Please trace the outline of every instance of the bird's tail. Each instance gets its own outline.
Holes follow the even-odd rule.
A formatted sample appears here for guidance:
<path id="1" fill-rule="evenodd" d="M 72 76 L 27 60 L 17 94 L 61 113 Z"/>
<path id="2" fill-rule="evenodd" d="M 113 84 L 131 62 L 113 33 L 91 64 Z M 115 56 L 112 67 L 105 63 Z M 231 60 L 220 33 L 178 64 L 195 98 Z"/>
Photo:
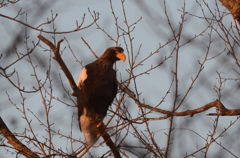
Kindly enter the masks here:
<path id="1" fill-rule="evenodd" d="M 98 136 L 98 132 L 99 133 L 97 128 L 96 127 L 92 122 L 90 117 L 85 114 L 87 113 L 84 113 L 84 114 L 80 116 L 80 126 L 83 133 L 86 141 L 89 146 L 95 145 L 94 144 L 97 140 Z"/>

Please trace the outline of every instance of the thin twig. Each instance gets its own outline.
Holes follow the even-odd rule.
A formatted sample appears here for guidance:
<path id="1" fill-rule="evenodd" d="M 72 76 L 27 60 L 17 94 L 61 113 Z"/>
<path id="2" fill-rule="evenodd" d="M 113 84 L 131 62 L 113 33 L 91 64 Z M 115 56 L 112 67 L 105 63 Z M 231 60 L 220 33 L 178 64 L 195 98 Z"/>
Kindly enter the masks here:
<path id="1" fill-rule="evenodd" d="M 4 135 L 4 136 L 8 141 L 9 145 L 10 144 L 23 155 L 28 158 L 40 158 L 36 153 L 32 151 L 19 141 L 15 136 L 8 128 L 0 116 L 0 133 Z"/>

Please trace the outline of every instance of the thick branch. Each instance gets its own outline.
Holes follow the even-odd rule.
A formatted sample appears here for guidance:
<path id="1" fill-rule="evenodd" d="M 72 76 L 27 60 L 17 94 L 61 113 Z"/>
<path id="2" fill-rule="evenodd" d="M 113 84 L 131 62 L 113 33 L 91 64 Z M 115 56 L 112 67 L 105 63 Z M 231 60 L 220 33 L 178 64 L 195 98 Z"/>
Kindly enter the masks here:
<path id="1" fill-rule="evenodd" d="M 41 40 L 50 47 L 53 52 L 55 56 L 53 57 L 58 63 L 68 79 L 70 85 L 74 92 L 75 96 L 78 94 L 78 88 L 71 74 L 61 57 L 59 51 L 61 42 L 63 42 L 63 39 L 58 41 L 57 46 L 56 48 L 55 45 L 44 37 L 40 35 L 38 35 L 38 38 Z"/>
<path id="2" fill-rule="evenodd" d="M 208 115 L 228 116 L 240 115 L 240 109 L 229 109 L 225 108 L 223 104 L 218 100 L 215 101 L 210 103 L 209 103 L 199 108 L 191 110 L 183 111 L 185 112 L 173 112 L 152 107 L 148 105 L 142 104 L 139 105 L 142 107 L 144 107 L 151 110 L 168 115 L 169 116 L 185 116 L 190 115 L 191 117 L 196 114 L 199 113 L 203 112 L 213 107 L 215 107 L 219 110 L 218 111 L 217 113 L 209 113 Z"/>
<path id="3" fill-rule="evenodd" d="M 98 129 L 101 136 L 102 136 L 106 143 L 110 148 L 113 153 L 115 158 L 119 158 L 121 157 L 119 152 L 117 148 L 113 142 L 112 141 L 109 134 L 107 133 L 105 129 L 106 129 L 104 124 L 101 120 L 101 119 L 96 118 L 95 111 L 94 113 L 93 109 L 88 106 L 88 102 L 87 102 L 79 88 L 77 86 L 72 76 L 72 75 L 64 62 L 61 57 L 59 52 L 60 46 L 60 45 L 63 40 L 59 40 L 57 44 L 57 47 L 51 42 L 44 37 L 40 35 L 37 37 L 50 47 L 54 54 L 55 55 L 54 58 L 58 63 L 68 79 L 70 85 L 74 92 L 73 91 L 73 96 L 76 96 L 77 98 L 78 106 L 81 106 L 78 108 L 84 107 L 92 114 L 91 117 L 94 118 L 92 121 Z"/>
<path id="4" fill-rule="evenodd" d="M 203 112 L 213 107 L 216 107 L 219 111 L 216 113 L 209 113 L 209 115 L 227 116 L 231 116 L 240 115 L 240 109 L 229 109 L 225 108 L 223 104 L 218 100 L 215 101 L 207 104 L 199 108 L 191 110 L 189 110 L 182 112 L 175 112 L 164 110 L 147 105 L 142 103 L 136 98 L 134 93 L 126 87 L 125 87 L 120 83 L 118 81 L 118 85 L 122 91 L 126 92 L 135 102 L 138 106 L 143 107 L 148 109 L 159 113 L 166 114 L 168 117 L 173 116 L 185 116 L 190 115 L 191 117 L 195 114 Z"/>
<path id="5" fill-rule="evenodd" d="M 28 148 L 17 139 L 8 128 L 0 116 L 0 133 L 4 135 L 4 136 L 8 141 L 9 145 L 10 144 L 23 155 L 28 158 L 40 158 L 39 156 Z"/>

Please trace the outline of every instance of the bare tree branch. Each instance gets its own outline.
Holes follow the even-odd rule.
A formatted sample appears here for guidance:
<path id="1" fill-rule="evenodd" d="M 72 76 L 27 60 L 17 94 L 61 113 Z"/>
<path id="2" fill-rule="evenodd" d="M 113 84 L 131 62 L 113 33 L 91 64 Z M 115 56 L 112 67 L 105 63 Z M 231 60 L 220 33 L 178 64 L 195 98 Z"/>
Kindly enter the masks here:
<path id="1" fill-rule="evenodd" d="M 72 30 L 59 32 L 53 31 L 47 31 L 40 28 L 39 27 L 44 24 L 49 24 L 55 20 L 56 19 L 52 19 L 52 20 L 45 23 L 43 23 L 36 27 L 34 27 L 28 24 L 16 19 L 17 18 L 13 18 L 2 14 L 0 14 L 0 17 L 2 17 L 16 22 L 21 24 L 34 30 L 46 33 L 55 34 L 65 34 L 79 31 L 87 28 L 91 26 L 99 19 L 99 15 L 98 13 L 94 13 L 93 20 L 91 23 L 85 26 L 83 26 L 85 19 L 85 13 L 83 16 L 82 21 L 80 25 L 79 26 L 78 22 L 76 28 Z"/>
<path id="2" fill-rule="evenodd" d="M 149 105 L 144 104 L 142 103 L 136 98 L 134 93 L 126 87 L 125 87 L 118 82 L 118 86 L 120 87 L 122 91 L 126 92 L 135 102 L 139 107 L 143 107 L 148 109 L 159 113 L 166 114 L 168 117 L 173 116 L 185 116 L 190 115 L 191 117 L 198 113 L 200 113 L 209 109 L 213 107 L 215 107 L 220 111 L 216 113 L 209 113 L 209 115 L 226 116 L 231 116 L 240 115 L 240 109 L 229 109 L 225 108 L 225 106 L 219 101 L 221 100 L 217 100 L 213 102 L 207 104 L 199 108 L 191 110 L 189 110 L 182 112 L 173 112 L 153 107 Z"/>
<path id="3" fill-rule="evenodd" d="M 9 145 L 10 144 L 23 155 L 27 157 L 28 158 L 40 158 L 36 153 L 32 151 L 19 141 L 14 135 L 8 128 L 0 116 L 0 133 L 4 135 L 4 136 L 8 141 Z"/>

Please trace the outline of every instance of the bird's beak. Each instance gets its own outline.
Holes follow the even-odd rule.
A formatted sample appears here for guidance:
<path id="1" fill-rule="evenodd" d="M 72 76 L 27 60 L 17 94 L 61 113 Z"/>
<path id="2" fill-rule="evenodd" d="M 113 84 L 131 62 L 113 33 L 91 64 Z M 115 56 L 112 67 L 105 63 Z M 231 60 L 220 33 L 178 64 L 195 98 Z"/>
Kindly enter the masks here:
<path id="1" fill-rule="evenodd" d="M 120 52 L 117 51 L 116 57 L 121 60 L 125 62 L 126 61 L 126 57 L 124 53 Z"/>

